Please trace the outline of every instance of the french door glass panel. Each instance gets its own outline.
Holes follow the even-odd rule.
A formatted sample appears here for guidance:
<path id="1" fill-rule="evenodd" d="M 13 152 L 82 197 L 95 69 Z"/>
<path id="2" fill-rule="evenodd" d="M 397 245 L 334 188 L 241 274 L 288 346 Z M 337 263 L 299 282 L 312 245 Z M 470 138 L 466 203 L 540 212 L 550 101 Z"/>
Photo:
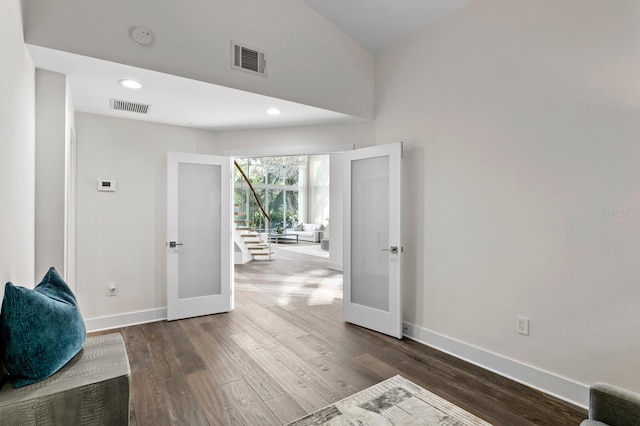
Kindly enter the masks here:
<path id="1" fill-rule="evenodd" d="M 221 294 L 221 198 L 221 165 L 181 163 L 178 166 L 178 234 L 182 245 L 178 251 L 179 261 L 178 273 L 180 285 L 178 289 L 178 298 L 183 299 Z"/>
<path id="2" fill-rule="evenodd" d="M 389 167 L 389 157 L 378 157 L 352 161 L 351 256 L 351 301 L 357 304 L 389 312 L 389 254 L 386 250 L 389 246 L 389 211 L 387 207 L 389 203 L 388 189 Z"/>

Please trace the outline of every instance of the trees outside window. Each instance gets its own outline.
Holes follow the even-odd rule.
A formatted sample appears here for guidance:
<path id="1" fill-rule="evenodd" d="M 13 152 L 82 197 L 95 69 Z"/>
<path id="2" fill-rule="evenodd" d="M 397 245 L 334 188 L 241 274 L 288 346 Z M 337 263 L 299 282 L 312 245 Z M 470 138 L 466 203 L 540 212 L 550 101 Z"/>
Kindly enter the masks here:
<path id="1" fill-rule="evenodd" d="M 308 156 L 286 156 L 282 157 L 266 157 L 235 159 L 253 186 L 262 205 L 271 218 L 270 230 L 284 229 L 294 226 L 304 219 L 304 207 L 306 171 L 308 162 Z M 250 189 L 241 174 L 236 169 L 234 177 L 234 199 L 236 212 L 241 214 L 237 217 L 245 217 L 248 226 L 258 229 L 266 229 L 267 225 Z"/>

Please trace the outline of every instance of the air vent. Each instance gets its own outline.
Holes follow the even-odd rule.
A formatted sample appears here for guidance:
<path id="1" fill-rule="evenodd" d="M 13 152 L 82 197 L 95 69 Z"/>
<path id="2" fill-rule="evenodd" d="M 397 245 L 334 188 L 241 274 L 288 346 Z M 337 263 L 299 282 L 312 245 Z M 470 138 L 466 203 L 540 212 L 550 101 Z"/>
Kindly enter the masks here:
<path id="1" fill-rule="evenodd" d="M 115 110 L 147 114 L 151 106 L 147 104 L 137 103 L 124 100 L 115 99 L 111 98 L 110 101 L 110 105 L 111 109 Z"/>
<path id="2" fill-rule="evenodd" d="M 266 77 L 266 53 L 250 47 L 233 42 L 232 43 L 232 57 L 231 68 Z"/>

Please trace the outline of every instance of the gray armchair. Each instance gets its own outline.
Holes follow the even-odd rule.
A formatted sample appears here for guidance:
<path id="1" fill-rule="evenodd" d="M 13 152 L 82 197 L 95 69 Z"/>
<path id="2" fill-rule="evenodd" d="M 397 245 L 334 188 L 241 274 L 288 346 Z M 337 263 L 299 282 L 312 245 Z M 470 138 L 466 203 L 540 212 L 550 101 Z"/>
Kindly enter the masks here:
<path id="1" fill-rule="evenodd" d="M 640 394 L 635 393 L 615 386 L 603 383 L 596 383 L 590 387 L 589 398 L 589 420 L 582 421 L 581 426 L 635 426 L 640 425 Z"/>

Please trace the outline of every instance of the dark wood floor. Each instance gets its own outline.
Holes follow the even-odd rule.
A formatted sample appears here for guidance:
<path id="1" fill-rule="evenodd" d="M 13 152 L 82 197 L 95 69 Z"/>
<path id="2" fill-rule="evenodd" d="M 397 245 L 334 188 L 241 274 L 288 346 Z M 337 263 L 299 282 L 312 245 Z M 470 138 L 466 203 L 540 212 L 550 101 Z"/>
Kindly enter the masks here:
<path id="1" fill-rule="evenodd" d="M 117 329 L 125 338 L 132 370 L 131 425 L 276 425 L 283 424 L 393 376 L 399 374 L 495 425 L 578 425 L 587 415 L 586 411 L 410 340 L 396 340 L 341 321 L 341 275 L 327 268 L 326 259 L 277 250 L 272 262 L 255 262 L 236 267 L 235 310 L 229 313 L 169 322 L 165 321 Z"/>

